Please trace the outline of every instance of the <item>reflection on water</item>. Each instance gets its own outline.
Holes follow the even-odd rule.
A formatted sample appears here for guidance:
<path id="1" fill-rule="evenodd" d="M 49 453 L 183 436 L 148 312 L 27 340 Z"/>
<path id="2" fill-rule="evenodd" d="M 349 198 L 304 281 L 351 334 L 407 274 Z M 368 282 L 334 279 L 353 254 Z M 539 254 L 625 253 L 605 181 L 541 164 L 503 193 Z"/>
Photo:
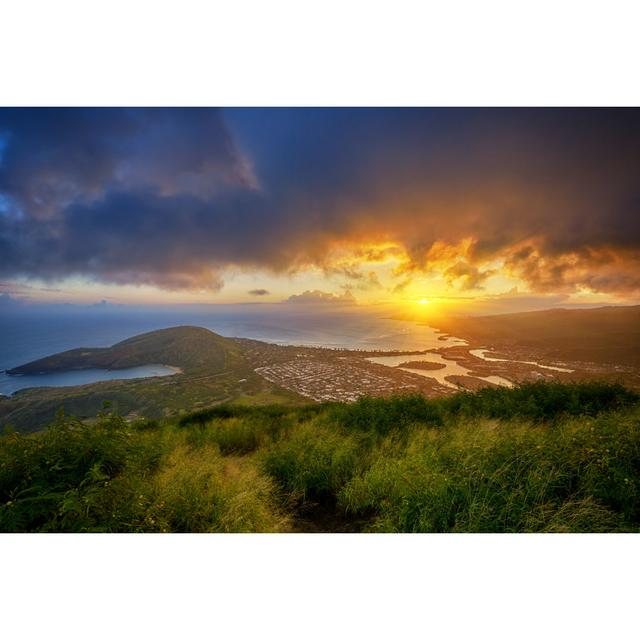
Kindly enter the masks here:
<path id="1" fill-rule="evenodd" d="M 436 370 L 426 370 L 407 367 L 400 367 L 401 369 L 421 376 L 433 378 L 438 381 L 441 385 L 459 390 L 459 386 L 447 380 L 447 376 L 456 375 L 470 375 L 470 370 L 464 367 L 455 361 L 446 359 L 442 355 L 435 353 L 428 352 L 420 355 L 390 356 L 383 356 L 366 358 L 369 361 L 391 367 L 395 367 L 402 363 L 409 362 L 427 361 L 445 365 L 445 368 Z M 488 376 L 486 377 L 474 376 L 480 379 L 503 386 L 512 387 L 513 383 L 506 379 L 498 376 Z"/>
<path id="2" fill-rule="evenodd" d="M 509 362 L 533 365 L 541 368 L 563 372 L 570 373 L 574 372 L 574 370 L 550 365 L 544 365 L 534 361 L 526 361 L 512 360 L 493 357 L 485 355 L 491 350 L 485 349 L 471 349 L 469 353 L 483 360 L 491 362 Z"/>
<path id="3" fill-rule="evenodd" d="M 413 351 L 467 345 L 466 340 L 444 335 L 432 327 L 395 319 L 361 316 L 323 315 L 319 320 L 297 318 L 285 318 L 279 327 L 272 327 L 267 331 L 264 326 L 247 328 L 243 331 L 236 329 L 236 335 L 286 345 L 337 348 L 376 351 Z"/>
<path id="4" fill-rule="evenodd" d="M 36 387 L 62 387 L 88 384 L 102 381 L 165 376 L 173 375 L 180 372 L 179 368 L 166 365 L 154 364 L 115 370 L 99 369 L 90 369 L 40 374 L 8 375 L 4 373 L 0 374 L 0 395 L 10 395 L 21 389 Z"/>

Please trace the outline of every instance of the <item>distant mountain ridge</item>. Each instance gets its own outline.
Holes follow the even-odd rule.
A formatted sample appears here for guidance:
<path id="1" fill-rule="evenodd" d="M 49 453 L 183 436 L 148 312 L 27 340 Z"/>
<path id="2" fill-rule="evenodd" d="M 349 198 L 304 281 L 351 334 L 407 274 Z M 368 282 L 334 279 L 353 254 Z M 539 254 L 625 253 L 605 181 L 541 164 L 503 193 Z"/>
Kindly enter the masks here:
<path id="1" fill-rule="evenodd" d="M 640 365 L 640 305 L 621 307 L 601 307 L 589 309 L 555 309 L 488 316 L 447 318 L 430 321 L 430 325 L 450 334 L 476 342 L 488 343 L 498 348 L 506 348 L 512 346 L 540 350 L 552 357 L 567 360 L 634 365 Z"/>

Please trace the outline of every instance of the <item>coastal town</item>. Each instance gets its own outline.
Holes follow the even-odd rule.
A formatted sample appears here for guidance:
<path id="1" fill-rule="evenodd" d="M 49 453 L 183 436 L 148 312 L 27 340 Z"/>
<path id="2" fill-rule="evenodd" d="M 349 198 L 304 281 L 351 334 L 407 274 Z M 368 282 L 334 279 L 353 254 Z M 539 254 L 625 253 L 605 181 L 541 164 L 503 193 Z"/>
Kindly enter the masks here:
<path id="1" fill-rule="evenodd" d="M 324 362 L 306 358 L 302 359 L 258 368 L 255 371 L 271 382 L 317 401 L 354 401 L 363 396 L 384 396 L 403 392 L 418 391 L 418 385 L 409 381 L 397 381 L 390 376 L 383 376 L 369 371 L 364 367 L 359 367 L 339 362 L 335 363 Z"/>
<path id="2" fill-rule="evenodd" d="M 297 346 L 286 346 L 242 339 L 238 339 L 246 349 L 245 353 L 256 373 L 266 380 L 283 388 L 316 401 L 337 401 L 352 402 L 363 396 L 387 397 L 395 394 L 420 393 L 429 397 L 441 397 L 463 390 L 474 391 L 484 387 L 511 386 L 524 382 L 547 381 L 569 382 L 604 376 L 614 379 L 622 375 L 633 383 L 640 384 L 640 377 L 634 367 L 609 366 L 596 363 L 546 360 L 536 353 L 519 352 L 510 356 L 473 344 L 410 352 L 394 351 L 369 351 Z"/>

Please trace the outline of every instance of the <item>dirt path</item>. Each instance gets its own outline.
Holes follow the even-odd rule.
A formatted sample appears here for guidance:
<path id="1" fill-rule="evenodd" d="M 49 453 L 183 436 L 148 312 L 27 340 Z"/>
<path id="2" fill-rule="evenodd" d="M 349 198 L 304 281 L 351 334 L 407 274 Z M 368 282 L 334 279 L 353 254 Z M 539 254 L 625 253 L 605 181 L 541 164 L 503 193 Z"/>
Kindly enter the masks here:
<path id="1" fill-rule="evenodd" d="M 293 532 L 300 533 L 359 533 L 363 531 L 369 520 L 365 518 L 345 515 L 335 504 L 308 503 L 298 509 L 294 515 L 293 524 Z"/>

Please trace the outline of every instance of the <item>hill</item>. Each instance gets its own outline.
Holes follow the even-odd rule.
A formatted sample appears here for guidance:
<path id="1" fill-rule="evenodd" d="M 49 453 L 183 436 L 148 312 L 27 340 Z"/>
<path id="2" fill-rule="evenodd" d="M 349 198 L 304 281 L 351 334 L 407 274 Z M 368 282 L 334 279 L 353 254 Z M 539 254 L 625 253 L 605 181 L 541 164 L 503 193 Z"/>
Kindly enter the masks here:
<path id="1" fill-rule="evenodd" d="M 538 382 L 511 389 L 490 389 L 431 400 L 418 395 L 381 399 L 364 398 L 355 403 L 252 407 L 228 403 L 164 421 L 142 419 L 129 423 L 112 411 L 104 412 L 93 426 L 65 416 L 57 419 L 47 431 L 30 435 L 8 434 L 0 437 L 0 531 L 130 532 L 339 531 L 420 532 L 631 532 L 640 530 L 640 397 L 618 385 L 598 383 L 567 384 Z"/>
<path id="2" fill-rule="evenodd" d="M 514 347 L 543 354 L 549 359 L 640 366 L 640 306 L 625 307 L 605 307 L 590 309 L 558 309 L 488 316 L 433 319 L 429 324 L 447 333 L 461 337 L 478 344 L 486 344 L 498 349 L 510 349 Z"/>
<path id="3" fill-rule="evenodd" d="M 83 419 L 94 418 L 107 403 L 131 418 L 141 415 L 157 418 L 178 415 L 192 409 L 231 400 L 250 403 L 279 402 L 300 403 L 300 397 L 269 382 L 256 374 L 244 355 L 245 350 L 240 342 L 220 336 L 204 328 L 184 326 L 149 332 L 123 341 L 108 348 L 79 348 L 53 355 L 12 369 L 9 374 L 52 372 L 96 367 L 115 369 L 150 364 L 166 364 L 182 368 L 182 374 L 163 378 L 142 378 L 102 382 L 71 387 L 25 389 L 8 398 L 0 396 L 0 426 L 9 425 L 23 431 L 36 431 L 49 423 L 60 410 Z"/>
<path id="4" fill-rule="evenodd" d="M 78 348 L 50 356 L 14 368 L 6 372 L 11 375 L 22 374 L 45 373 L 68 370 L 77 370 L 93 368 L 119 369 L 149 364 L 165 364 L 179 367 L 185 371 L 191 372 L 205 369 L 210 372 L 220 371 L 232 365 L 242 357 L 240 349 L 234 341 L 223 337 L 201 327 L 182 326 L 153 331 L 127 339 L 108 348 Z"/>

